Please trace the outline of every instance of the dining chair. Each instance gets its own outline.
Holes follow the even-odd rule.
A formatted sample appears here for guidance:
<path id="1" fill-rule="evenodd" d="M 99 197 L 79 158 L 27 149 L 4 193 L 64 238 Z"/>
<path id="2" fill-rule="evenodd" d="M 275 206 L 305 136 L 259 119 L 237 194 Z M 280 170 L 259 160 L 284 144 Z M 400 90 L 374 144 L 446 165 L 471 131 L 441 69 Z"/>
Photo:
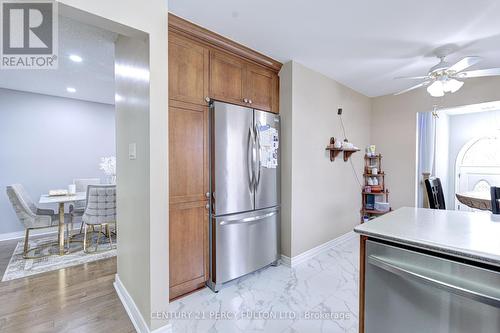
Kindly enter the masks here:
<path id="1" fill-rule="evenodd" d="M 73 231 L 73 223 L 76 217 L 82 217 L 85 209 L 86 203 L 85 201 L 78 201 L 80 202 L 75 202 L 69 206 L 70 220 L 70 230 Z M 84 178 L 80 179 L 74 179 L 73 182 L 75 186 L 77 192 L 86 192 L 89 185 L 99 185 L 101 182 L 100 178 Z M 79 233 L 82 234 L 83 225 L 83 221 L 81 224 Z M 68 233 L 68 242 L 72 236 Z"/>
<path id="2" fill-rule="evenodd" d="M 36 206 L 21 184 L 14 184 L 6 187 L 6 192 L 19 220 L 26 229 L 23 254 L 23 258 L 28 259 L 34 259 L 44 257 L 51 254 L 28 256 L 29 252 L 39 250 L 43 248 L 57 244 L 57 240 L 34 248 L 29 249 L 29 234 L 30 230 L 48 228 L 58 226 L 59 222 L 59 215 L 50 209 L 41 209 Z M 69 221 L 69 214 L 65 214 L 65 221 Z"/>
<path id="3" fill-rule="evenodd" d="M 500 196 L 500 187 L 491 186 L 490 188 L 491 198 L 491 209 L 493 214 L 500 214 L 500 202 L 499 204 Z"/>
<path id="4" fill-rule="evenodd" d="M 429 202 L 429 207 L 432 209 L 439 209 L 444 210 L 446 209 L 445 204 L 445 200 L 441 183 L 440 179 L 436 177 L 431 177 L 425 180 L 425 184 Z"/>
<path id="5" fill-rule="evenodd" d="M 94 252 L 98 251 L 99 243 L 101 234 L 107 237 L 110 245 L 110 249 L 113 249 L 112 234 L 111 236 L 110 224 L 114 224 L 116 229 L 116 185 L 89 185 L 87 189 L 87 198 L 86 205 L 82 219 L 84 226 L 84 233 L 83 248 L 85 252 L 89 253 L 88 248 L 88 226 L 92 227 L 92 236 L 95 232 L 96 227 L 100 227 L 100 231 L 97 232 L 97 238 Z M 89 242 L 93 243 L 93 237 L 91 237 Z"/>

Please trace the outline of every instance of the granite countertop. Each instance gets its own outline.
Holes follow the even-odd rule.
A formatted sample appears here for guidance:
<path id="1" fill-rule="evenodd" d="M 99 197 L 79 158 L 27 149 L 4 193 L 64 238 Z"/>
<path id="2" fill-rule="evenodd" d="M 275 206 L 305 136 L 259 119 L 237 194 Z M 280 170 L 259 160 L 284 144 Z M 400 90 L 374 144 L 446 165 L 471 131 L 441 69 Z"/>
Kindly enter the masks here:
<path id="1" fill-rule="evenodd" d="M 354 231 L 362 235 L 426 249 L 490 264 L 500 267 L 500 217 L 494 216 L 489 212 L 470 212 L 404 207 L 355 227 Z"/>

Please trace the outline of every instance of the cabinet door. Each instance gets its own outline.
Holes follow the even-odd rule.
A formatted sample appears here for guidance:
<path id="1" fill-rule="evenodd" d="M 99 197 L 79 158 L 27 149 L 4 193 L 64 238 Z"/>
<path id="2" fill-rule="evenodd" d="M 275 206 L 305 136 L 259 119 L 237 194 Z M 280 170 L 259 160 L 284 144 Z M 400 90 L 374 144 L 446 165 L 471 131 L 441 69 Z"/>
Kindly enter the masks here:
<path id="1" fill-rule="evenodd" d="M 169 248 L 170 270 L 169 274 L 170 278 L 170 299 L 174 298 L 203 287 L 208 278 L 208 211 L 206 208 L 206 201 L 199 201 L 188 203 L 170 205 L 169 224 L 170 239 Z"/>
<path id="2" fill-rule="evenodd" d="M 238 104 L 244 104 L 244 98 L 248 98 L 244 94 L 244 84 L 246 73 L 246 65 L 244 61 L 234 57 L 215 51 L 211 51 L 210 64 L 210 93 L 211 97 L 221 101 Z"/>
<path id="3" fill-rule="evenodd" d="M 169 36 L 169 98 L 194 104 L 206 105 L 205 99 L 208 95 L 209 59 L 209 53 L 208 49 L 187 39 L 172 33 Z"/>
<path id="4" fill-rule="evenodd" d="M 170 298 L 177 297 L 202 287 L 208 278 L 208 216 L 206 192 L 208 192 L 208 107 L 196 105 L 171 100 L 169 111 L 169 170 L 170 222 L 169 229 L 170 263 Z"/>
<path id="5" fill-rule="evenodd" d="M 245 91 L 245 95 L 251 102 L 251 107 L 266 111 L 272 111 L 274 103 L 275 88 L 277 75 L 273 72 L 253 65 L 249 65 L 247 71 Z"/>
<path id="6" fill-rule="evenodd" d="M 185 202 L 205 200 L 208 189 L 208 108 L 205 106 L 190 105 L 174 101 L 171 101 L 169 111 L 169 194 L 171 203 Z"/>

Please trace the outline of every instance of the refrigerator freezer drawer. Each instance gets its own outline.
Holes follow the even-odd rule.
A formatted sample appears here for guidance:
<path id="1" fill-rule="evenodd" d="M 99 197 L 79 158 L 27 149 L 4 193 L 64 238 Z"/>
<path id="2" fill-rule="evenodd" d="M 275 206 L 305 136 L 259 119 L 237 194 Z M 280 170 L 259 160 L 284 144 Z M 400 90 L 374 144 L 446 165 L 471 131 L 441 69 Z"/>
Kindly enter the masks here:
<path id="1" fill-rule="evenodd" d="M 279 208 L 273 208 L 246 213 L 230 215 L 213 219 L 213 224 L 215 248 L 215 271 L 212 275 L 213 283 L 218 286 L 226 282 L 257 270 L 277 261 L 279 257 Z"/>

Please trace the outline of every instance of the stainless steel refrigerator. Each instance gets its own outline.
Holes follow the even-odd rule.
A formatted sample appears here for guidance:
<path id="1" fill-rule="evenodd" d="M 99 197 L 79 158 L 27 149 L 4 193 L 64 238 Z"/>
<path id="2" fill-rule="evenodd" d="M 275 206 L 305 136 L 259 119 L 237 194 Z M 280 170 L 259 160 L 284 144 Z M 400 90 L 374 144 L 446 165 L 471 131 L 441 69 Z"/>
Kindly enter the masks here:
<path id="1" fill-rule="evenodd" d="M 217 291 L 227 282 L 272 264 L 276 265 L 279 259 L 280 225 L 280 117 L 276 114 L 216 101 L 212 101 L 210 113 L 210 167 L 210 207 L 210 277 L 208 285 L 212 290 Z"/>

